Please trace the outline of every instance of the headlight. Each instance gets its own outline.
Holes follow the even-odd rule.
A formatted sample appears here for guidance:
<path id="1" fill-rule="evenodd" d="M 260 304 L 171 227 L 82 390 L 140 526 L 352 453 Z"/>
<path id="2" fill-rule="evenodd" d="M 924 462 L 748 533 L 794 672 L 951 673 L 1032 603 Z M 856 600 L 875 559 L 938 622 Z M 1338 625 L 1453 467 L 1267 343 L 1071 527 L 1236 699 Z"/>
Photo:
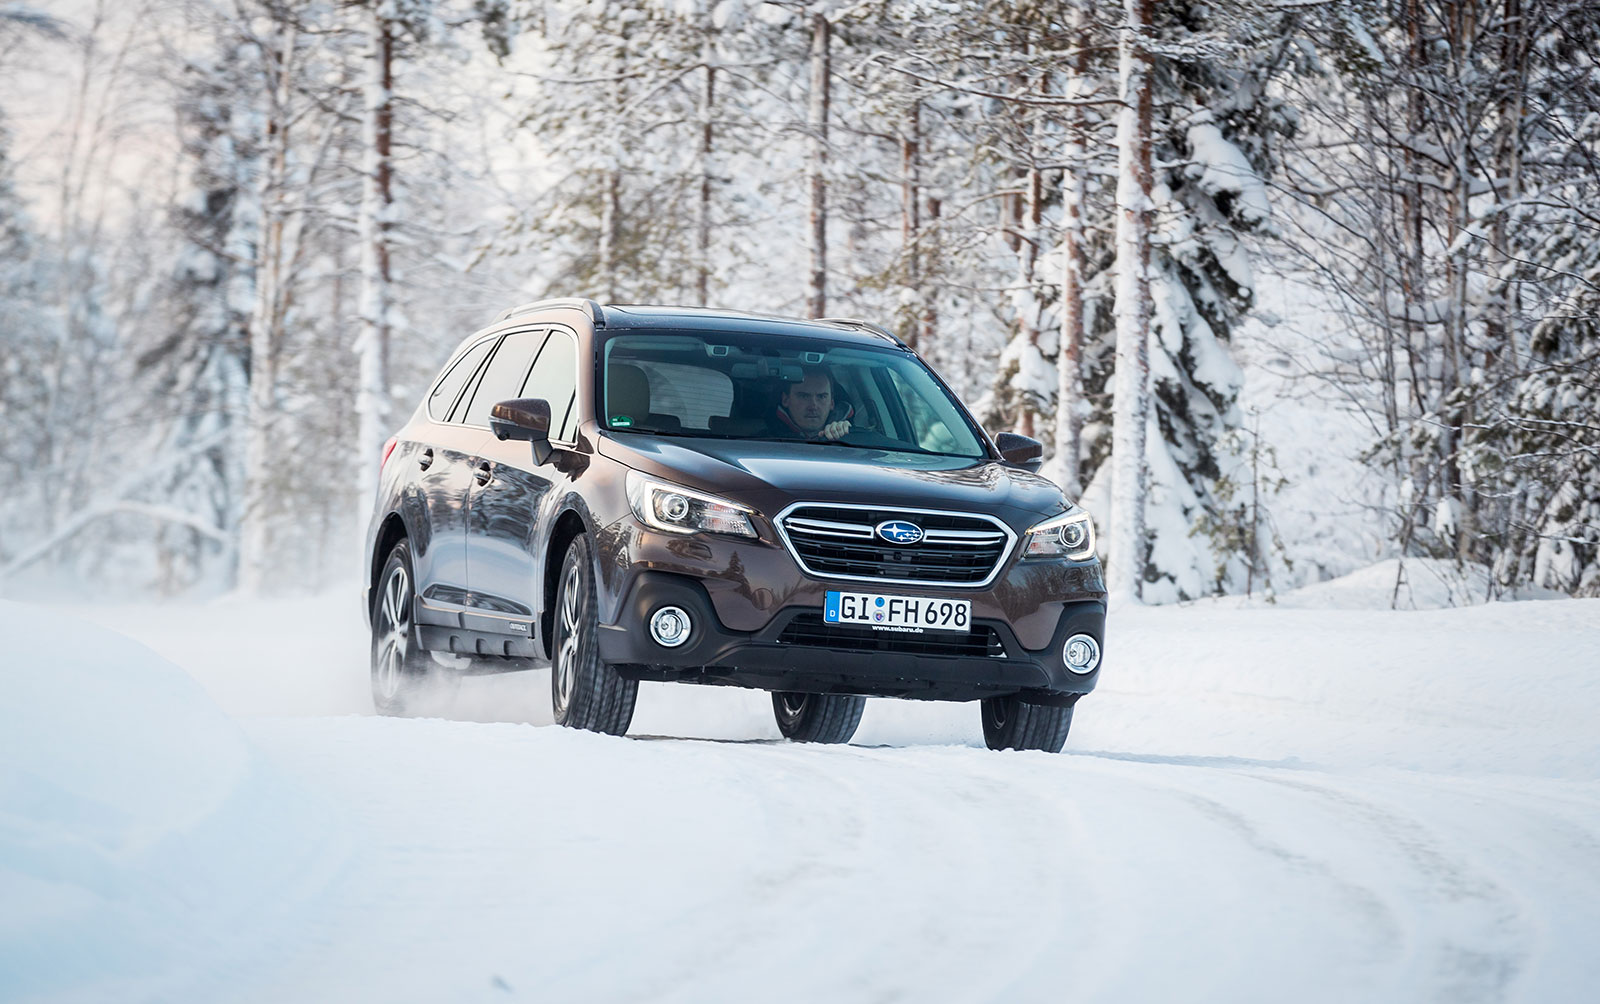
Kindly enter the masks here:
<path id="1" fill-rule="evenodd" d="M 1086 560 L 1095 554 L 1095 541 L 1092 521 L 1089 513 L 1080 509 L 1073 510 L 1030 527 L 1026 532 L 1023 558 L 1066 558 L 1072 560 Z"/>
<path id="2" fill-rule="evenodd" d="M 758 537 L 750 517 L 755 512 L 744 506 L 629 470 L 626 476 L 626 490 L 632 509 L 639 520 L 651 528 L 667 532 L 687 534 L 701 531 L 748 537 Z"/>

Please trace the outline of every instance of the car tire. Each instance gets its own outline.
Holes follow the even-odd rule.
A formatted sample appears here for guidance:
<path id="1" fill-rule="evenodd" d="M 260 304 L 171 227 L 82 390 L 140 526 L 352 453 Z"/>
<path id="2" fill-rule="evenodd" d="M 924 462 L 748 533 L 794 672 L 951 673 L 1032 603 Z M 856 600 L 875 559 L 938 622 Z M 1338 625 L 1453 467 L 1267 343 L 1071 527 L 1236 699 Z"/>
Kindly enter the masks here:
<path id="1" fill-rule="evenodd" d="M 1065 743 L 1073 717 L 1073 705 L 1057 707 L 1024 703 L 1018 696 L 983 698 L 981 711 L 984 735 L 987 746 L 993 750 L 1031 750 L 1059 753 Z"/>
<path id="2" fill-rule="evenodd" d="M 374 707 L 380 715 L 409 716 L 416 714 L 430 697 L 449 697 L 460 682 L 455 671 L 438 665 L 421 646 L 415 618 L 415 580 L 408 541 L 402 538 L 392 549 L 378 579 L 378 589 L 373 599 L 370 658 L 371 684 Z"/>
<path id="3" fill-rule="evenodd" d="M 621 736 L 627 733 L 635 706 L 639 682 L 625 678 L 599 658 L 596 622 L 597 601 L 591 549 L 586 536 L 579 534 L 568 546 L 557 582 L 552 643 L 551 676 L 552 711 L 555 722 L 562 726 Z"/>
<path id="4" fill-rule="evenodd" d="M 835 744 L 847 743 L 853 736 L 859 724 L 866 702 L 866 697 L 852 695 L 773 692 L 772 699 L 775 716 L 781 734 L 790 741 Z"/>

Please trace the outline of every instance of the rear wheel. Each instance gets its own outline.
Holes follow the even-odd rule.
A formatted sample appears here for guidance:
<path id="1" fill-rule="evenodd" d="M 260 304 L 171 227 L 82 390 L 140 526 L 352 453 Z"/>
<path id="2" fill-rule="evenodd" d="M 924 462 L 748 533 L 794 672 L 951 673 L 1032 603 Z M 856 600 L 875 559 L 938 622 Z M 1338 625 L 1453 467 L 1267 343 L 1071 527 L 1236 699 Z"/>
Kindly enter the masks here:
<path id="1" fill-rule="evenodd" d="M 459 679 L 454 672 L 438 665 L 419 644 L 415 620 L 415 586 L 408 540 L 401 539 L 392 549 L 380 576 L 371 620 L 372 632 L 370 655 L 371 683 L 374 705 L 379 715 L 406 716 L 415 714 L 430 695 L 449 696 Z"/>
<path id="2" fill-rule="evenodd" d="M 996 750 L 1035 750 L 1055 753 L 1061 750 L 1068 735 L 1073 713 L 1073 706 L 1057 707 L 1029 704 L 1014 696 L 982 699 L 982 724 L 987 747 Z"/>
<path id="3" fill-rule="evenodd" d="M 621 677 L 614 668 L 600 660 L 596 635 L 596 594 L 590 548 L 586 536 L 579 534 L 569 545 L 558 581 L 554 621 L 551 677 L 553 718 L 562 726 L 622 736 L 628 731 L 636 700 L 638 682 Z"/>
<path id="4" fill-rule="evenodd" d="M 866 698 L 854 695 L 826 695 L 785 692 L 773 692 L 772 698 L 777 724 L 783 736 L 793 741 L 834 744 L 847 743 L 857 729 L 864 709 Z"/>

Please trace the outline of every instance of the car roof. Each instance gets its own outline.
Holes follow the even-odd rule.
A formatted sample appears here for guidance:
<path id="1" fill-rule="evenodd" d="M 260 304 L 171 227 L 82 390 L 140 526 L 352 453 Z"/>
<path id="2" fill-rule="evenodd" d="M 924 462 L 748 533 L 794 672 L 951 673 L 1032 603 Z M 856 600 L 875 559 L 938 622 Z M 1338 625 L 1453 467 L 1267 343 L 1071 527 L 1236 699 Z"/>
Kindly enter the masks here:
<path id="1" fill-rule="evenodd" d="M 869 322 L 850 318 L 803 319 L 716 308 L 652 305 L 613 305 L 598 306 L 597 328 L 614 329 L 658 329 L 664 331 L 735 331 L 869 341 L 904 347 L 900 339 L 887 330 Z"/>

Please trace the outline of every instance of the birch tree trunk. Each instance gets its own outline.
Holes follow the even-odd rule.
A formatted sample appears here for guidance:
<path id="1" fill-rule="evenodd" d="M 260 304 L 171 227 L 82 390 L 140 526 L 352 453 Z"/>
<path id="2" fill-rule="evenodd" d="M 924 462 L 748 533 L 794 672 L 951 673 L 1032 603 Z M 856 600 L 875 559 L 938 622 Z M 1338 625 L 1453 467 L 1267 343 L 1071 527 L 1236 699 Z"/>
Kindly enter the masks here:
<path id="1" fill-rule="evenodd" d="M 379 6 L 370 12 L 370 43 L 364 99 L 364 145 L 363 194 L 358 222 L 361 251 L 360 329 L 354 349 L 360 363 L 356 409 L 359 423 L 357 465 L 360 472 L 357 514 L 363 520 L 377 491 L 381 452 L 389 431 L 389 366 L 392 298 L 389 241 L 392 220 L 392 159 L 394 23 Z"/>
<path id="2" fill-rule="evenodd" d="M 937 344 L 938 320 L 937 303 L 931 283 L 927 283 L 928 288 L 925 296 L 918 333 L 918 342 L 922 352 L 931 352 Z M 939 257 L 940 222 L 942 209 L 942 199 L 931 195 L 927 198 L 927 222 L 922 240 L 926 252 L 925 259 L 934 263 Z"/>
<path id="3" fill-rule="evenodd" d="M 269 501 L 272 491 L 272 457 L 277 410 L 277 386 L 288 290 L 286 235 L 289 213 L 287 183 L 291 137 L 292 79 L 296 56 L 297 29 L 285 18 L 275 24 L 274 37 L 262 53 L 269 91 L 265 127 L 265 154 L 258 204 L 262 219 L 257 250 L 255 296 L 250 323 L 250 379 L 246 442 L 245 499 L 240 531 L 239 587 L 246 592 L 258 592 L 266 582 L 271 542 Z"/>
<path id="4" fill-rule="evenodd" d="M 715 31 L 709 10 L 702 12 L 703 85 L 698 108 L 701 137 L 699 156 L 699 193 L 696 216 L 696 293 L 698 306 L 707 306 L 709 297 L 711 216 L 714 167 L 714 110 L 716 67 Z"/>
<path id="5" fill-rule="evenodd" d="M 921 277 L 920 222 L 920 105 L 914 101 L 908 110 L 900 143 L 901 171 L 902 253 L 904 263 L 904 284 L 913 305 L 913 313 L 906 327 L 906 341 L 914 351 L 918 348 L 919 318 L 925 294 Z"/>
<path id="6" fill-rule="evenodd" d="M 1018 244 L 1017 249 L 1019 294 L 1016 302 L 1019 334 L 1026 343 L 1036 349 L 1039 335 L 1039 295 L 1035 282 L 1037 261 L 1043 215 L 1043 177 L 1039 167 L 1041 118 L 1035 114 L 1029 126 L 1029 165 L 1024 177 L 1024 191 L 1022 197 L 1022 224 L 1018 229 Z M 1038 427 L 1039 418 L 1033 394 L 1028 393 L 1021 396 L 1020 432 L 1032 438 L 1043 434 Z M 1038 89 L 1041 94 L 1048 93 L 1048 75 L 1041 75 Z"/>
<path id="7" fill-rule="evenodd" d="M 1060 486 L 1071 497 L 1081 492 L 1079 464 L 1083 400 L 1081 363 L 1084 317 L 1083 288 L 1086 257 L 1084 246 L 1084 214 L 1086 206 L 1087 138 L 1087 114 L 1083 106 L 1073 105 L 1067 110 L 1067 141 L 1062 186 L 1063 265 L 1060 345 L 1057 358 L 1058 380 L 1053 467 Z M 1089 54 L 1084 12 L 1081 6 L 1074 13 L 1078 49 L 1065 92 L 1070 99 L 1085 97 Z"/>
<path id="8" fill-rule="evenodd" d="M 1140 600 L 1145 560 L 1145 513 L 1147 489 L 1145 456 L 1149 405 L 1148 345 L 1151 310 L 1148 279 L 1151 170 L 1150 131 L 1151 116 L 1150 57 L 1146 47 L 1154 0 L 1124 0 L 1126 19 L 1119 42 L 1121 106 L 1117 130 L 1118 164 L 1116 243 L 1116 352 L 1114 394 L 1111 505 L 1107 576 L 1109 592 L 1126 600 Z"/>
<path id="9" fill-rule="evenodd" d="M 818 12 L 812 16 L 812 42 L 810 54 L 810 97 L 808 119 L 810 135 L 810 156 L 808 162 L 810 198 L 809 220 L 810 240 L 810 269 L 807 294 L 807 309 L 812 317 L 826 316 L 827 225 L 826 188 L 825 174 L 828 156 L 828 127 L 831 77 L 830 66 L 831 27 L 824 13 Z"/>
<path id="10" fill-rule="evenodd" d="M 607 145 L 601 175 L 601 208 L 597 246 L 597 294 L 604 303 L 618 300 L 616 280 L 616 241 L 620 219 L 621 179 L 619 162 L 615 152 Z M 624 79 L 626 59 L 626 40 L 619 38 L 614 50 L 612 65 L 613 77 L 612 92 L 613 108 L 623 108 L 627 97 Z"/>

